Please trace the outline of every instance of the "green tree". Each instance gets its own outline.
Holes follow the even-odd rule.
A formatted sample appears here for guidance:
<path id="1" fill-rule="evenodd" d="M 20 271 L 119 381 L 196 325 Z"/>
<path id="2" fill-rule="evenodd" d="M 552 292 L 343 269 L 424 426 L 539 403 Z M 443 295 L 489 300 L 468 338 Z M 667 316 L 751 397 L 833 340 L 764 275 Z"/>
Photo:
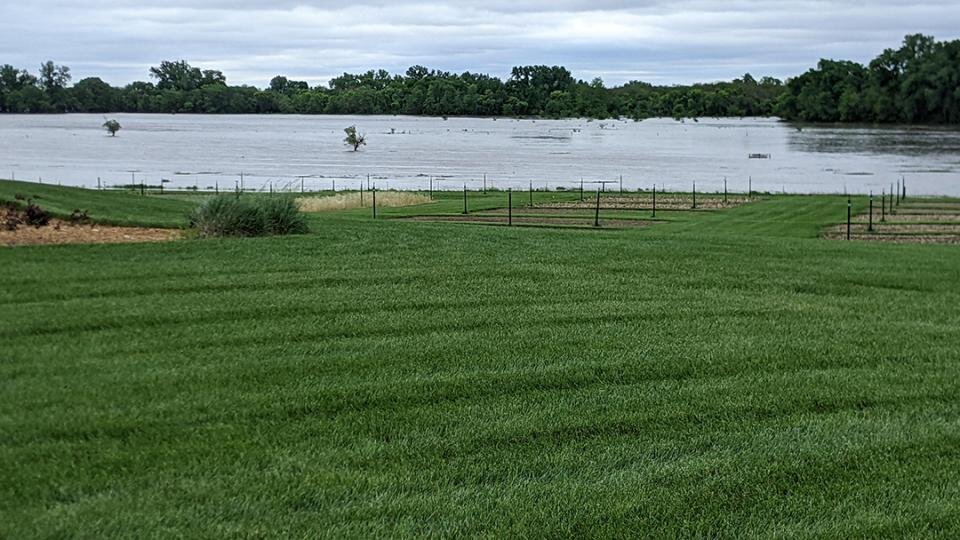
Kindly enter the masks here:
<path id="1" fill-rule="evenodd" d="M 70 101 L 66 89 L 67 85 L 71 79 L 70 71 L 69 67 L 57 65 L 50 60 L 40 65 L 39 85 L 45 94 L 50 107 L 55 111 L 60 112 L 67 112 L 70 108 Z"/>
<path id="2" fill-rule="evenodd" d="M 345 144 L 352 147 L 354 152 L 362 145 L 366 145 L 365 136 L 358 133 L 355 126 L 350 126 L 344 129 L 346 136 L 344 139 Z"/>
<path id="3" fill-rule="evenodd" d="M 118 107 L 118 90 L 114 88 L 99 78 L 91 77 L 80 80 L 70 90 L 71 97 L 78 111 L 99 113 L 114 112 Z"/>
<path id="4" fill-rule="evenodd" d="M 117 120 L 113 119 L 108 119 L 110 120 L 106 120 L 102 126 L 111 136 L 115 136 L 117 132 L 121 129 L 121 125 Z"/>

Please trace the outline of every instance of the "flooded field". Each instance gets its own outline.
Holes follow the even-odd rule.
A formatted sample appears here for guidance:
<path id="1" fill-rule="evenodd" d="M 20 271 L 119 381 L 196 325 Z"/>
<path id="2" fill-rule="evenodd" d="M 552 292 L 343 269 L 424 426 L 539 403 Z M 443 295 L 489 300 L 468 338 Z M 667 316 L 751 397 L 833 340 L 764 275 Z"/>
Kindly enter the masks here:
<path id="1" fill-rule="evenodd" d="M 0 115 L 0 177 L 93 187 L 145 182 L 173 189 L 227 189 L 266 190 L 306 191 L 355 189 L 368 182 L 382 189 L 448 189 L 492 187 L 506 188 L 579 189 L 581 177 L 591 191 L 604 181 L 606 190 L 638 188 L 690 191 L 695 181 L 699 192 L 722 191 L 725 178 L 730 192 L 760 191 L 798 193 L 881 192 L 903 177 L 911 194 L 960 195 L 960 131 L 925 127 L 874 127 L 794 126 L 771 118 L 625 121 L 479 119 L 372 116 L 222 116 L 114 114 L 124 128 L 113 138 L 101 129 L 102 115 L 52 115 Z M 343 128 L 352 125 L 367 136 L 368 145 L 355 153 L 342 144 Z"/>

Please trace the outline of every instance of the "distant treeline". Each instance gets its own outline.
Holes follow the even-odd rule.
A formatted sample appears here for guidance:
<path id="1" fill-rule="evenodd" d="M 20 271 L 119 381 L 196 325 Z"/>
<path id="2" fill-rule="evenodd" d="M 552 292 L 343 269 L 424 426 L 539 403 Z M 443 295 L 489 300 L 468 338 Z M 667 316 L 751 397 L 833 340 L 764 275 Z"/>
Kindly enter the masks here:
<path id="1" fill-rule="evenodd" d="M 824 60 L 814 69 L 785 83 L 768 76 L 758 80 L 748 74 L 734 81 L 684 86 L 658 86 L 636 81 L 608 89 L 599 78 L 588 82 L 575 79 L 566 68 L 558 66 L 516 66 L 507 80 L 473 73 L 454 74 L 413 65 L 404 75 L 392 75 L 383 70 L 337 76 L 325 86 L 310 87 L 306 82 L 276 76 L 267 89 L 228 85 L 222 71 L 197 69 L 184 61 L 165 61 L 149 70 L 153 82 L 135 82 L 118 89 L 93 76 L 70 86 L 70 68 L 46 61 L 37 76 L 9 65 L 0 66 L 0 112 L 33 113 L 66 112 L 108 113 L 112 112 L 201 113 L 398 114 L 440 116 L 517 116 L 613 118 L 779 116 L 789 120 L 816 121 L 958 123 L 960 114 L 960 41 L 937 42 L 929 36 L 908 36 L 900 50 L 887 50 L 867 67 L 856 63 Z"/>
<path id="2" fill-rule="evenodd" d="M 775 112 L 784 119 L 818 122 L 923 123 L 960 124 L 960 40 L 937 42 L 934 38 L 921 35 L 906 36 L 901 49 L 887 49 L 867 66 L 847 61 L 821 60 L 816 68 L 788 81 L 783 95 L 779 97 Z"/>

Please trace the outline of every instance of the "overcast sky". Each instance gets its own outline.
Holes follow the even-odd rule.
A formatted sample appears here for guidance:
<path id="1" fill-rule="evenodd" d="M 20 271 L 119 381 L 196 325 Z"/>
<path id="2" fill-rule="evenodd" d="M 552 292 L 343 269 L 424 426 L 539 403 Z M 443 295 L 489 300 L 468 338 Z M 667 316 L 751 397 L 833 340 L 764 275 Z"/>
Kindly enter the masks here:
<path id="1" fill-rule="evenodd" d="M 166 59 L 184 59 L 199 67 L 221 69 L 231 84 L 252 84 L 263 88 L 276 73 L 317 85 L 340 73 L 382 68 L 401 73 L 414 63 L 458 73 L 467 70 L 506 77 L 513 65 L 544 64 L 567 66 L 578 79 L 602 77 L 608 85 L 634 80 L 669 84 L 730 79 L 746 73 L 784 77 L 804 72 L 823 57 L 867 61 L 885 48 L 897 46 L 905 34 L 920 32 L 945 40 L 960 37 L 960 1 L 771 1 L 767 0 L 618 2 L 609 0 L 493 0 L 485 2 L 382 0 L 329 1 L 305 0 L 0 0 L 0 61 L 35 70 L 46 59 L 70 66 L 75 80 L 96 75 L 115 85 L 148 78 L 148 68 Z"/>

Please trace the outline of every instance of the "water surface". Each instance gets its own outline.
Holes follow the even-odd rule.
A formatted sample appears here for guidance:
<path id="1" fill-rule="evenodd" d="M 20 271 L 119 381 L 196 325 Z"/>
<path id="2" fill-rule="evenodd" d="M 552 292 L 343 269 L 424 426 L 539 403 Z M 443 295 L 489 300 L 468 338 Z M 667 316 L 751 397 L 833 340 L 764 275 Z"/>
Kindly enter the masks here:
<path id="1" fill-rule="evenodd" d="M 382 189 L 426 189 L 432 178 L 440 189 L 480 188 L 485 174 L 488 186 L 525 188 L 532 182 L 537 188 L 576 188 L 580 182 L 613 181 L 616 190 L 622 175 L 623 187 L 689 190 L 695 181 L 699 190 L 722 190 L 725 177 L 731 191 L 744 191 L 752 182 L 753 190 L 798 193 L 878 192 L 903 177 L 910 193 L 960 195 L 960 130 L 928 127 L 872 127 L 806 126 L 800 129 L 772 118 L 622 121 L 481 119 L 386 116 L 186 115 L 112 114 L 124 127 L 115 138 L 101 129 L 102 115 L 73 114 L 69 115 L 0 115 L 0 177 L 95 187 L 99 178 L 104 185 L 167 181 L 167 187 L 234 188 L 243 173 L 244 189 L 353 189 L 368 180 Z M 369 142 L 356 153 L 343 145 L 343 128 L 355 124 Z M 750 159 L 750 155 L 770 155 L 767 159 Z"/>

